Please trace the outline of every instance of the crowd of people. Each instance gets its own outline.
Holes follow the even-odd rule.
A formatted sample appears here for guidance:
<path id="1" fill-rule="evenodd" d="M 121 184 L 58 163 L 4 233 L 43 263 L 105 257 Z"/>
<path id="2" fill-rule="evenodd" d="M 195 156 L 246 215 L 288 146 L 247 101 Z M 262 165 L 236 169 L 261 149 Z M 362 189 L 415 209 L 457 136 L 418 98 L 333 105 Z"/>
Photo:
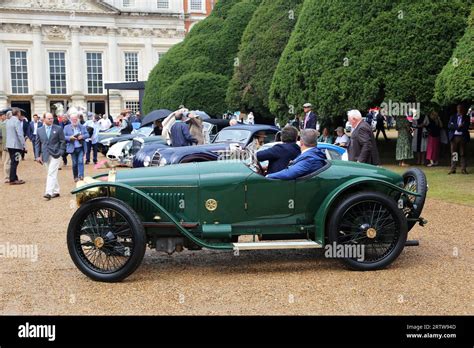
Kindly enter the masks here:
<path id="1" fill-rule="evenodd" d="M 139 113 L 132 114 L 129 110 L 125 110 L 114 121 L 110 116 L 79 112 L 73 108 L 65 115 L 57 116 L 45 111 L 41 118 L 36 113 L 29 122 L 20 109 L 13 108 L 0 116 L 1 154 L 3 164 L 4 182 L 13 185 L 20 185 L 26 182 L 18 177 L 18 167 L 27 152 L 26 140 L 31 141 L 35 160 L 46 168 L 47 178 L 44 199 L 49 200 L 60 196 L 57 174 L 62 162 L 66 167 L 69 155 L 72 163 L 72 175 L 75 182 L 84 179 L 84 166 L 92 162 L 97 165 L 98 141 L 100 133 L 116 125 L 122 134 L 127 134 L 140 127 L 141 118 Z M 376 128 L 386 137 L 385 132 L 378 125 L 380 120 L 384 123 L 387 119 L 379 112 L 373 113 L 369 111 L 369 115 L 364 119 L 359 110 L 350 110 L 347 114 L 351 130 L 351 136 L 346 135 L 344 127 L 336 127 L 336 136 L 332 136 L 328 128 L 323 128 L 321 135 L 317 130 L 317 116 L 310 103 L 303 104 L 304 114 L 301 123 L 297 117 L 281 130 L 281 143 L 269 149 L 257 152 L 258 161 L 270 161 L 267 172 L 268 178 L 293 179 L 315 172 L 325 164 L 326 155 L 316 147 L 318 142 L 330 143 L 346 148 L 350 161 L 379 165 L 380 159 L 372 123 L 377 122 Z M 433 111 L 427 117 L 420 117 L 414 112 L 409 116 L 396 118 L 397 133 L 396 158 L 400 166 L 408 166 L 406 161 L 416 158 L 417 165 L 438 166 L 441 144 L 450 142 L 451 164 L 449 174 L 455 174 L 459 162 L 461 166 L 461 173 L 467 174 L 466 147 L 470 137 L 469 130 L 470 120 L 463 105 L 458 105 L 456 114 L 450 117 L 446 130 L 437 112 Z M 169 132 L 171 146 L 178 147 L 204 144 L 203 127 L 202 120 L 191 112 L 176 111 Z M 159 136 L 164 131 L 161 120 L 154 123 L 154 133 Z M 231 120 L 230 125 L 237 124 L 237 120 Z"/>
<path id="2" fill-rule="evenodd" d="M 61 161 L 67 167 L 69 156 L 72 163 L 71 168 L 74 182 L 84 179 L 84 166 L 92 162 L 98 164 L 98 146 L 99 132 L 108 130 L 116 124 L 122 134 L 131 133 L 133 128 L 138 128 L 141 122 L 140 113 L 133 114 L 128 110 L 123 111 L 115 120 L 105 115 L 104 116 L 82 111 L 72 108 L 65 115 L 54 115 L 47 111 L 41 116 L 34 114 L 30 122 L 20 108 L 14 107 L 0 115 L 0 125 L 1 147 L 0 155 L 3 163 L 4 183 L 11 185 L 20 185 L 25 184 L 25 180 L 19 178 L 18 172 L 19 165 L 27 153 L 27 141 L 31 142 L 35 161 L 42 165 L 46 168 L 47 178 L 44 197 L 46 201 L 60 196 L 60 189 L 57 177 L 58 171 L 62 170 Z"/>
<path id="3" fill-rule="evenodd" d="M 470 138 L 469 130 L 470 118 L 464 105 L 459 104 L 456 114 L 451 116 L 445 128 L 438 112 L 434 111 L 424 117 L 417 115 L 417 110 L 412 110 L 410 114 L 402 117 L 385 116 L 378 107 L 370 109 L 365 118 L 365 124 L 359 129 L 353 126 L 350 117 L 348 121 L 351 129 L 351 136 L 348 135 L 343 127 L 337 127 L 333 136 L 328 127 L 323 128 L 317 140 L 319 142 L 334 144 L 349 149 L 359 146 L 360 136 L 366 138 L 365 143 L 369 144 L 362 150 L 371 152 L 373 157 L 378 158 L 377 142 L 380 132 L 387 142 L 389 140 L 385 131 L 385 123 L 389 131 L 393 126 L 398 132 L 395 157 L 400 167 L 410 166 L 406 161 L 416 159 L 416 165 L 425 165 L 429 167 L 438 166 L 443 143 L 450 146 L 451 162 L 449 174 L 456 173 L 457 166 L 461 165 L 461 173 L 467 174 L 467 162 L 466 158 L 467 144 Z M 287 123 L 298 129 L 316 128 L 317 118 L 310 103 L 304 105 L 304 122 L 297 117 Z M 369 129 L 371 133 L 376 132 L 375 136 L 369 136 Z M 365 129 L 361 135 L 361 129 Z"/>

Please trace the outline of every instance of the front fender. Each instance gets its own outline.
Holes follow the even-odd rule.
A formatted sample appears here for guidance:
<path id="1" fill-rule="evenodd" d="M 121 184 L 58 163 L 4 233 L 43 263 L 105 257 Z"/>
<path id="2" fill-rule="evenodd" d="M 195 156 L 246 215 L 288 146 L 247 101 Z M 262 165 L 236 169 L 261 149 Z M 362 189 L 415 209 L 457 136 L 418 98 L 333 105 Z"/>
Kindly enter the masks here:
<path id="1" fill-rule="evenodd" d="M 358 185 L 368 183 L 374 183 L 382 185 L 391 189 L 395 191 L 409 195 L 416 196 L 421 196 L 421 194 L 408 191 L 398 186 L 388 182 L 379 179 L 371 178 L 355 178 L 350 180 L 339 186 L 326 196 L 325 200 L 323 201 L 316 214 L 314 219 L 316 231 L 315 232 L 315 240 L 324 246 L 325 240 L 324 235 L 325 237 L 326 222 L 328 218 L 328 214 L 334 202 L 343 194 L 349 189 Z"/>
<path id="2" fill-rule="evenodd" d="M 212 244 L 206 242 L 195 236 L 183 227 L 178 220 L 162 206 L 147 195 L 141 191 L 129 185 L 117 182 L 97 182 L 82 186 L 71 191 L 72 194 L 77 194 L 92 190 L 103 188 L 119 188 L 127 190 L 129 192 L 137 195 L 149 203 L 157 209 L 159 213 L 168 218 L 170 222 L 172 222 L 181 234 L 199 246 L 211 249 L 232 250 L 233 248 L 232 244 L 228 243 Z"/>

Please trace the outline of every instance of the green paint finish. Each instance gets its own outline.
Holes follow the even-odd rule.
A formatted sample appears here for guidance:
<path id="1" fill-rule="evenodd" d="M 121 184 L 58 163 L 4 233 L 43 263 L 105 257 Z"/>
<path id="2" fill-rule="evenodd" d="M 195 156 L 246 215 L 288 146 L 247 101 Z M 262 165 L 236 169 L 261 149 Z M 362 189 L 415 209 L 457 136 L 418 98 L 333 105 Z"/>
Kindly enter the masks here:
<path id="1" fill-rule="evenodd" d="M 139 215 L 144 222 L 153 222 L 156 215 L 160 217 L 160 222 L 171 222 L 178 232 L 202 247 L 218 249 L 232 249 L 231 237 L 245 234 L 280 235 L 300 237 L 304 234 L 321 244 L 325 242 L 325 226 L 330 216 L 331 207 L 348 192 L 364 190 L 374 190 L 386 193 L 397 200 L 402 192 L 403 179 L 400 175 L 379 167 L 342 161 L 333 161 L 319 174 L 306 178 L 288 181 L 268 179 L 255 173 L 241 162 L 227 161 L 193 163 L 161 167 L 141 168 L 116 172 L 116 182 L 103 182 L 87 185 L 72 192 L 77 193 L 94 187 L 105 186 L 115 187 L 115 196 L 130 205 Z M 146 229 L 148 234 L 164 233 L 165 229 L 151 228 Z M 180 222 L 197 223 L 196 227 L 183 228 Z"/>

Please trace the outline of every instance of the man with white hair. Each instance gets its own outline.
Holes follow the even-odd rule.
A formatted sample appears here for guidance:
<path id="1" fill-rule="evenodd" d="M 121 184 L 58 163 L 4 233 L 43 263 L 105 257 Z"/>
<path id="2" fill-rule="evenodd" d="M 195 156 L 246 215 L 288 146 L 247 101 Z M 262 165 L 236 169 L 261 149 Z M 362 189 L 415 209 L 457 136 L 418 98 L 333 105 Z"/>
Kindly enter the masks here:
<path id="1" fill-rule="evenodd" d="M 359 110 L 351 110 L 347 113 L 349 122 L 352 128 L 352 134 L 348 149 L 349 160 L 361 163 L 365 163 L 375 165 L 379 165 L 379 155 L 375 139 L 370 125 L 362 120 L 362 116 Z"/>
<path id="2" fill-rule="evenodd" d="M 84 163 L 85 143 L 85 139 L 89 138 L 89 135 L 86 129 L 86 127 L 80 124 L 78 115 L 74 113 L 70 115 L 71 124 L 64 127 L 64 133 L 66 140 L 67 148 L 66 146 L 67 153 L 71 154 L 73 165 L 72 165 L 74 180 L 76 182 L 84 178 Z"/>

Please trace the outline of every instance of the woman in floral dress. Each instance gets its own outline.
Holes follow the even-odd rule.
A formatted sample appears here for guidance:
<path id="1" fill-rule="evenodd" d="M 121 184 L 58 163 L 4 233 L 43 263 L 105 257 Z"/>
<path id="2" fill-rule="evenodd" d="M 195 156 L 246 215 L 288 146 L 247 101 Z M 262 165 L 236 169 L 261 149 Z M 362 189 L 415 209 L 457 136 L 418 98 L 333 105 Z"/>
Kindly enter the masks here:
<path id="1" fill-rule="evenodd" d="M 399 165 L 405 167 L 409 165 L 404 161 L 414 158 L 412 147 L 411 124 L 406 117 L 397 117 L 396 124 L 396 128 L 398 132 L 398 136 L 396 146 L 396 160 L 399 161 Z"/>

